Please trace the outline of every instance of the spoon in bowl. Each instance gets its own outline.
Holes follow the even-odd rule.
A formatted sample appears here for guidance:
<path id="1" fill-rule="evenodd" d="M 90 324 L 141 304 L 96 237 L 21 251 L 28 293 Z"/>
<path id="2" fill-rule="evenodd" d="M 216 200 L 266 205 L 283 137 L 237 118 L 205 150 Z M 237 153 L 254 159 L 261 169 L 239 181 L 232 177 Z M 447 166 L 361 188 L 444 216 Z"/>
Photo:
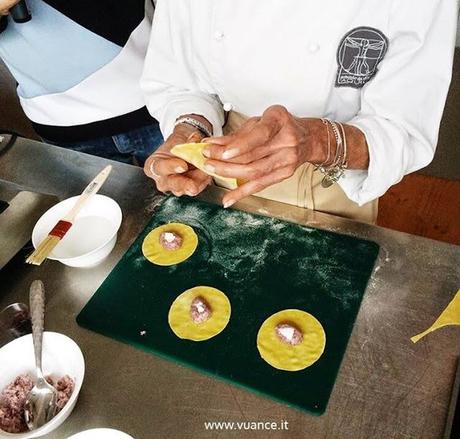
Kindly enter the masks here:
<path id="1" fill-rule="evenodd" d="M 53 418 L 56 413 L 57 392 L 55 388 L 48 383 L 45 378 L 42 371 L 42 345 L 44 326 L 45 294 L 44 286 L 41 280 L 35 280 L 30 287 L 30 309 L 32 324 L 32 333 L 35 357 L 37 381 L 27 396 L 24 408 L 24 415 L 25 421 L 29 430 L 34 430 L 41 427 Z"/>

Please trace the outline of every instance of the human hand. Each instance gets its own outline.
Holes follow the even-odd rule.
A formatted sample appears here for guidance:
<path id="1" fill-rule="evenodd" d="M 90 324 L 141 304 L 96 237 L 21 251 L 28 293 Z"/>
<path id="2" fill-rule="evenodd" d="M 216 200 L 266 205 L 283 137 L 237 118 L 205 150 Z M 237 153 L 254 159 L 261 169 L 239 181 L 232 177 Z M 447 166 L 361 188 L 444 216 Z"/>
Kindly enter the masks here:
<path id="1" fill-rule="evenodd" d="M 0 15 L 4 16 L 8 15 L 11 8 L 16 5 L 19 1 L 20 0 L 0 0 Z"/>
<path id="2" fill-rule="evenodd" d="M 205 169 L 221 176 L 235 178 L 246 182 L 238 188 L 227 193 L 223 199 L 224 207 L 228 207 L 241 199 L 258 192 L 272 185 L 291 177 L 299 166 L 308 161 L 318 159 L 322 156 L 324 150 L 313 152 L 318 148 L 312 148 L 315 144 L 315 131 L 321 129 L 321 120 L 317 124 L 315 119 L 303 119 L 295 117 L 284 107 L 277 105 L 268 108 L 261 117 L 255 117 L 250 119 L 238 130 L 230 135 L 205 139 L 209 146 L 202 152 L 208 158 Z"/>
<path id="3" fill-rule="evenodd" d="M 185 161 L 175 156 L 170 152 L 173 147 L 179 144 L 196 142 L 200 142 L 203 137 L 201 133 L 194 128 L 185 124 L 182 124 L 175 127 L 174 131 L 168 138 L 165 143 L 158 148 L 147 160 L 144 167 L 144 171 L 146 175 L 154 180 L 159 191 L 164 192 L 171 192 L 177 196 L 187 195 L 194 196 L 203 191 L 211 183 L 211 177 L 205 173 L 189 164 Z"/>

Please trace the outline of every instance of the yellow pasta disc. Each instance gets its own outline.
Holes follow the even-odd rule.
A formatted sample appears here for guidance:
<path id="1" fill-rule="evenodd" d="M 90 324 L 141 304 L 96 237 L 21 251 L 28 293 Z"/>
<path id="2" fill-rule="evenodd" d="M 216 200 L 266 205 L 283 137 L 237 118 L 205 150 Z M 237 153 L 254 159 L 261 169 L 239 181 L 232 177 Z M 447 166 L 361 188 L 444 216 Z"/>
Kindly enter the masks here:
<path id="1" fill-rule="evenodd" d="M 262 358 L 273 367 L 281 370 L 290 371 L 297 371 L 305 369 L 315 363 L 321 356 L 324 350 L 326 342 L 326 336 L 323 328 L 321 324 L 315 317 L 308 313 L 300 310 L 292 309 L 287 309 L 274 314 L 264 321 L 257 335 L 257 347 Z M 292 345 L 282 342 L 276 334 L 276 326 L 283 323 L 289 323 L 296 327 L 302 332 L 303 339 L 299 345 Z"/>
<path id="2" fill-rule="evenodd" d="M 187 225 L 179 223 L 170 223 L 158 227 L 151 231 L 145 238 L 142 245 L 142 253 L 148 260 L 154 264 L 162 266 L 168 266 L 180 263 L 189 258 L 195 251 L 198 245 L 198 237 L 192 228 Z M 176 250 L 169 250 L 164 248 L 160 243 L 160 235 L 164 232 L 173 232 L 182 237 L 182 246 Z"/>
<path id="3" fill-rule="evenodd" d="M 230 320 L 231 310 L 231 305 L 226 295 L 218 289 L 206 286 L 198 286 L 186 291 L 177 297 L 171 306 L 168 317 L 169 324 L 172 330 L 179 338 L 197 341 L 201 341 L 209 339 L 215 336 L 224 330 Z M 190 312 L 192 301 L 198 297 L 203 298 L 207 303 L 211 309 L 212 314 L 208 320 L 198 324 L 193 322 Z"/>
<path id="4" fill-rule="evenodd" d="M 204 167 L 205 162 L 207 159 L 202 153 L 203 149 L 209 144 L 203 143 L 190 143 L 186 144 L 175 145 L 171 150 L 171 153 L 193 165 L 204 172 L 213 177 L 217 185 L 229 189 L 234 189 L 238 187 L 238 183 L 237 179 L 219 176 L 219 175 L 206 171 Z"/>

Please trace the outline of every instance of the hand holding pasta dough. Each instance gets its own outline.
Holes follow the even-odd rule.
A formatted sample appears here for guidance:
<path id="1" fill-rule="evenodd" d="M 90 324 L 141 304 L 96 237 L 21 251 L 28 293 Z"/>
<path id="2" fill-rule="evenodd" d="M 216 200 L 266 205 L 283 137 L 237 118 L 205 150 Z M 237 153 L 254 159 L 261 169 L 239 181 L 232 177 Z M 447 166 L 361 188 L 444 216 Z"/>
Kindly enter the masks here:
<path id="1" fill-rule="evenodd" d="M 337 146 L 329 136 L 327 128 L 321 119 L 296 117 L 283 106 L 275 105 L 270 107 L 259 117 L 250 118 L 241 128 L 230 135 L 205 139 L 211 145 L 202 152 L 208 159 L 203 170 L 209 173 L 246 182 L 225 195 L 223 201 L 224 207 L 229 207 L 237 201 L 291 177 L 303 163 L 321 164 L 329 160 L 337 150 Z M 348 164 L 352 169 L 367 169 L 369 160 L 369 155 L 366 140 L 363 133 L 355 127 L 343 125 L 349 145 Z"/>

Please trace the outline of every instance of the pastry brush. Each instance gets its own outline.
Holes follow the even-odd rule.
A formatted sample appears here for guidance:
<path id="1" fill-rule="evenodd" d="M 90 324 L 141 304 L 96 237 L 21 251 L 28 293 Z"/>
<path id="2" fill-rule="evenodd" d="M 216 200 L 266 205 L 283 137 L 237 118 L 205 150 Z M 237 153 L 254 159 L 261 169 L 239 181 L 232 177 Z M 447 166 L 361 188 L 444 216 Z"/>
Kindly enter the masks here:
<path id="1" fill-rule="evenodd" d="M 67 215 L 58 222 L 48 234 L 45 239 L 41 242 L 32 254 L 26 259 L 26 263 L 36 265 L 41 265 L 42 263 L 49 255 L 66 234 L 73 224 L 77 215 L 92 196 L 98 192 L 106 180 L 112 169 L 112 165 L 108 165 L 92 180 L 82 193 L 71 210 L 67 214 Z"/>

